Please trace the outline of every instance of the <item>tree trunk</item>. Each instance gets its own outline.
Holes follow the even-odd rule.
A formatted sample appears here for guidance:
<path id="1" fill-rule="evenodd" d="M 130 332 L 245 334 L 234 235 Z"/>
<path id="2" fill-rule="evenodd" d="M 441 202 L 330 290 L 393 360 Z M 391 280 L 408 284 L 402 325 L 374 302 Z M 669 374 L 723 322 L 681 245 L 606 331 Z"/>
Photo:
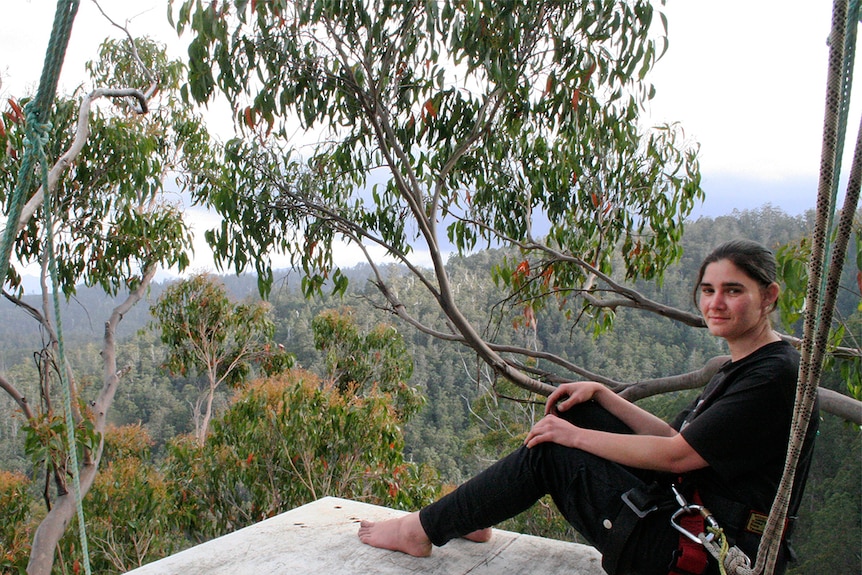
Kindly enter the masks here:
<path id="1" fill-rule="evenodd" d="M 103 386 L 98 397 L 93 406 L 94 430 L 102 435 L 105 428 L 108 410 L 112 403 L 119 381 L 119 375 L 116 362 L 116 344 L 114 336 L 117 325 L 127 311 L 142 299 L 156 272 L 156 268 L 152 266 L 143 274 L 141 284 L 119 305 L 115 307 L 110 318 L 106 323 L 102 354 L 103 366 Z M 28 575 L 50 575 L 53 565 L 56 548 L 66 529 L 77 511 L 74 489 L 70 489 L 66 494 L 57 498 L 51 510 L 38 526 L 33 541 L 27 571 Z M 86 496 L 95 479 L 103 448 L 103 441 L 92 456 L 92 463 L 83 465 L 80 470 L 80 483 L 82 500 Z"/>
<path id="2" fill-rule="evenodd" d="M 199 446 L 203 446 L 205 441 L 208 430 L 208 426 L 211 419 L 214 396 L 216 386 L 211 384 L 207 397 L 206 406 L 201 423 L 197 431 L 197 439 Z"/>
<path id="3" fill-rule="evenodd" d="M 53 566 L 55 550 L 67 527 L 76 514 L 75 490 L 69 490 L 67 494 L 57 498 L 52 509 L 40 523 L 36 531 L 32 545 L 30 558 L 27 569 L 28 575 L 50 575 Z M 83 467 L 80 476 L 82 499 L 93 483 L 97 472 L 99 456 L 94 463 Z"/>

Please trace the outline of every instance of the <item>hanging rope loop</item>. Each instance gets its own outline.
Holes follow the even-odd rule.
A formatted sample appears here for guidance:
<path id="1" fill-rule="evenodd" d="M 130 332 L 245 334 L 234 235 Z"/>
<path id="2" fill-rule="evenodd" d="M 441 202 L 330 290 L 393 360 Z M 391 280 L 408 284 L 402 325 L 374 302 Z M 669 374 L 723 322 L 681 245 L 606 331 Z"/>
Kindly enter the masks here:
<path id="1" fill-rule="evenodd" d="M 26 152 L 39 163 L 43 190 L 46 195 L 48 192 L 48 180 L 47 176 L 48 172 L 48 160 L 46 151 L 52 126 L 50 122 L 40 120 L 41 115 L 38 109 L 35 105 L 35 101 L 31 101 L 24 107 L 25 117 L 25 140 Z M 17 227 L 17 217 L 14 223 L 10 221 L 7 225 L 12 224 Z"/>

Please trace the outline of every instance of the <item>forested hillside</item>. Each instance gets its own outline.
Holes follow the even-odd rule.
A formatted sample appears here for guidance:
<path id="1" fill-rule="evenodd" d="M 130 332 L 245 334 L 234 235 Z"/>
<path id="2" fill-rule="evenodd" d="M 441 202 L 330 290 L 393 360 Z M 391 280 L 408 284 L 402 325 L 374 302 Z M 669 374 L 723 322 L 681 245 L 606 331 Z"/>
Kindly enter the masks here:
<path id="1" fill-rule="evenodd" d="M 442 482 L 455 484 L 481 467 L 529 424 L 534 405 L 507 401 L 488 393 L 492 383 L 468 349 L 415 331 L 375 308 L 376 291 L 368 282 L 369 268 L 360 265 L 348 271 L 351 286 L 344 297 L 307 300 L 301 294 L 299 276 L 287 270 L 278 275 L 270 298 L 277 327 L 274 340 L 295 356 L 297 365 L 323 377 L 323 357 L 314 344 L 311 323 L 325 309 L 340 309 L 367 331 L 381 323 L 391 323 L 403 337 L 414 362 L 411 385 L 422 392 L 426 402 L 419 413 L 404 425 L 404 452 L 407 459 L 435 468 Z M 670 320 L 625 309 L 616 311 L 613 330 L 597 334 L 586 316 L 574 324 L 558 309 L 546 306 L 531 323 L 523 321 L 522 310 L 508 307 L 491 281 L 491 268 L 503 255 L 492 248 L 466 257 L 452 257 L 448 264 L 463 311 L 468 314 L 496 310 L 494 323 L 482 326 L 502 342 L 511 341 L 560 355 L 618 380 L 630 382 L 695 370 L 711 357 L 725 352 L 703 329 L 685 327 Z M 859 484 L 862 477 L 859 430 L 833 417 L 824 417 L 797 541 L 801 562 L 796 572 L 805 574 L 858 572 L 862 535 Z M 164 458 L 168 441 L 193 429 L 190 407 L 197 389 L 191 379 L 167 374 L 161 367 L 166 351 L 149 324 L 148 306 L 140 305 L 123 320 L 118 363 L 126 369 L 110 415 L 115 425 L 141 424 L 154 442 L 149 453 L 155 463 Z M 810 230 L 807 217 L 790 217 L 768 205 L 760 210 L 689 222 L 685 228 L 683 259 L 666 273 L 661 285 L 645 284 L 635 286 L 654 300 L 694 311 L 691 280 L 701 259 L 717 243 L 731 237 L 749 237 L 774 247 L 800 238 Z M 100 375 L 86 369 L 97 364 L 102 329 L 89 319 L 105 317 L 112 304 L 93 290 L 82 289 L 63 312 L 64 337 L 69 361 L 95 381 Z M 33 353 L 41 348 L 41 339 L 19 309 L 4 301 L 0 308 L 0 371 L 22 389 L 28 389 L 28 380 L 35 379 Z M 0 395 L 0 469 L 33 473 L 24 449 L 23 422 L 9 398 Z M 409 302 L 419 316 L 438 313 L 435 303 L 395 266 L 387 269 L 402 301 Z M 234 299 L 258 298 L 255 277 L 221 277 Z M 650 410 L 669 417 L 691 393 L 680 393 L 645 400 Z M 859 294 L 848 288 L 840 294 L 839 313 L 859 327 Z M 234 392 L 224 388 L 217 397 L 216 414 L 224 413 Z M 822 384 L 840 390 L 845 383 L 833 373 Z M 564 528 L 539 526 L 540 531 L 555 536 L 567 536 Z M 149 303 L 155 302 L 166 286 L 158 283 L 150 290 Z M 523 391 L 500 390 L 528 399 Z"/>

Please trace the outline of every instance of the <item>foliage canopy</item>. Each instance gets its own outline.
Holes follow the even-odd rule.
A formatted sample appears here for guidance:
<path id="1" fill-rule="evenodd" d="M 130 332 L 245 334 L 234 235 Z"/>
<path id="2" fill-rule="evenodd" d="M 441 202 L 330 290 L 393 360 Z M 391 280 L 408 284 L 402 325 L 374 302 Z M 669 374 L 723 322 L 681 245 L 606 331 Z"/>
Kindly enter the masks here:
<path id="1" fill-rule="evenodd" d="M 701 195 L 697 150 L 676 125 L 643 130 L 638 115 L 654 91 L 644 78 L 667 44 L 664 36 L 654 34 L 665 22 L 649 2 L 520 1 L 505 3 L 478 1 L 403 2 L 399 1 L 201 2 L 190 0 L 175 4 L 172 13 L 178 32 L 191 31 L 189 96 L 203 103 L 220 91 L 231 101 L 243 136 L 228 142 L 223 162 L 201 168 L 194 180 L 197 201 L 213 206 L 225 220 L 207 236 L 219 260 L 241 270 L 254 264 L 265 293 L 271 281 L 271 253 L 288 252 L 294 265 L 303 269 L 305 293 L 315 293 L 329 279 L 342 292 L 347 280 L 333 264 L 333 251 L 340 240 L 360 246 L 371 263 L 374 247 L 409 267 L 439 303 L 449 327 L 419 327 L 460 336 L 500 373 L 526 386 L 531 381 L 484 343 L 456 304 L 444 266 L 448 250 L 468 252 L 482 245 L 518 246 L 524 254 L 499 269 L 499 277 L 529 307 L 541 307 L 542 295 L 597 289 L 594 280 L 617 271 L 627 278 L 657 278 L 678 255 L 684 219 Z M 410 312 L 378 277 L 378 287 L 392 310 L 410 322 Z M 419 269 L 419 250 L 428 252 L 434 272 Z M 308 151 L 294 146 L 298 134 L 315 142 Z"/>
<path id="2" fill-rule="evenodd" d="M 435 478 L 428 468 L 403 461 L 404 440 L 389 397 L 373 393 L 361 398 L 353 394 L 342 394 L 332 386 L 322 386 L 320 380 L 311 373 L 295 369 L 256 382 L 238 393 L 227 412 L 214 421 L 213 432 L 202 446 L 177 438 L 171 445 L 167 474 L 176 487 L 176 497 L 181 501 L 179 522 L 188 532 L 207 538 L 234 530 L 327 495 L 336 495 L 410 510 L 430 502 L 436 494 Z"/>

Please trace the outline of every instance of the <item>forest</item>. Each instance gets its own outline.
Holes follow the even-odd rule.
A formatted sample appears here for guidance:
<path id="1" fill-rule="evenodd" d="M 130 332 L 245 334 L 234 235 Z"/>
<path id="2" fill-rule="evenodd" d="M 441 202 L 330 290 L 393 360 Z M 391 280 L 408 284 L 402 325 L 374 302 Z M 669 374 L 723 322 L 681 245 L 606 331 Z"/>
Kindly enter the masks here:
<path id="1" fill-rule="evenodd" d="M 541 409 L 541 397 L 488 378 L 480 362 L 465 347 L 421 334 L 379 308 L 367 265 L 346 270 L 350 282 L 345 294 L 305 298 L 298 273 L 278 271 L 269 302 L 274 329 L 272 341 L 293 356 L 293 366 L 282 375 L 268 378 L 253 369 L 242 381 L 216 390 L 212 425 L 204 446 L 195 446 L 195 406 L 204 388 L 202 372 L 173 373 L 166 367 L 168 352 L 150 309 L 174 282 L 154 283 L 144 305 L 137 306 L 123 321 L 118 347 L 119 363 L 127 369 L 111 411 L 102 479 L 84 501 L 96 572 L 119 572 L 325 495 L 350 496 L 410 509 L 475 472 L 519 440 Z M 449 259 L 447 266 L 463 309 L 478 316 L 495 308 L 494 322 L 483 327 L 502 341 L 527 342 L 629 383 L 694 370 L 724 350 L 705 331 L 631 310 L 620 310 L 610 331 L 599 331 L 585 318 L 572 326 L 559 309 L 544 307 L 533 324 L 524 323 L 520 309 L 508 309 L 501 290 L 491 280 L 491 269 L 505 254 L 491 249 Z M 801 557 L 794 573 L 851 573 L 859 567 L 861 457 L 859 428 L 824 413 L 795 546 Z M 33 447 L 39 430 L 29 429 L 15 403 L 0 395 L 0 500 L 4 570 L 22 565 L 34 520 L 43 512 L 40 491 L 47 488 L 46 454 Z M 798 240 L 810 229 L 810 216 L 792 217 L 769 205 L 761 209 L 687 222 L 681 261 L 667 271 L 661 286 L 642 281 L 637 287 L 650 297 L 684 309 L 692 308 L 690 279 L 702 255 L 721 237 L 749 237 L 775 247 Z M 321 332 L 319 319 L 332 316 L 361 336 L 386 327 L 398 335 L 387 344 L 367 338 L 341 354 L 363 353 L 378 359 L 387 345 L 403 369 L 396 375 L 375 374 L 378 381 L 406 379 L 415 406 L 392 417 L 387 407 L 405 394 L 367 395 L 365 404 L 347 405 L 348 390 L 336 384 L 340 375 L 332 360 L 335 336 Z M 67 354 L 82 383 L 97 381 L 100 327 L 92 322 L 115 304 L 96 289 L 81 289 L 63 310 Z M 0 309 L 0 373 L 37 397 L 35 356 L 44 335 L 31 328 L 20 309 L 6 302 Z M 506 527 L 547 536 L 577 540 L 577 535 L 544 502 Z M 426 314 L 440 313 L 402 269 L 394 265 L 385 270 L 401 297 Z M 232 302 L 261 302 L 255 276 L 217 276 Z M 859 295 L 848 278 L 841 293 L 838 313 L 854 333 L 860 333 Z M 693 390 L 652 397 L 642 403 L 653 412 L 668 418 L 692 396 Z M 358 470 L 344 444 L 377 446 L 375 473 Z M 295 408 L 281 411 L 280 427 L 267 430 L 257 423 L 276 417 L 272 394 Z M 847 384 L 836 367 L 826 372 L 822 385 L 847 393 Z M 303 482 L 301 469 L 279 467 L 289 457 L 301 459 L 315 479 Z M 59 563 L 77 554 L 72 533 L 64 538 Z M 796 333 L 799 325 L 780 326 L 785 333 Z M 343 423 L 330 430 L 327 415 Z M 364 425 L 348 423 L 359 416 Z M 848 261 L 847 278 L 855 267 Z"/>
<path id="2" fill-rule="evenodd" d="M 706 197 L 699 144 L 680 122 L 643 122 L 656 90 L 649 75 L 670 45 L 664 4 L 645 0 L 479 2 L 176 0 L 168 3 L 167 20 L 187 48 L 177 60 L 160 44 L 99 10 L 118 35 L 106 39 L 86 67 L 87 80 L 71 93 L 57 92 L 63 50 L 48 49 L 38 90 L 7 97 L 0 119 L 0 192 L 4 221 L 0 329 L 0 570 L 35 575 L 121 572 L 321 497 L 335 495 L 403 509 L 416 509 L 520 442 L 556 384 L 591 379 L 667 419 L 688 402 L 728 355 L 707 333 L 689 285 L 696 266 L 716 242 L 748 236 L 775 249 L 783 288 L 774 322 L 787 340 L 802 347 L 800 414 L 821 399 L 820 441 L 795 537 L 800 573 L 859 571 L 859 428 L 861 424 L 859 192 L 862 180 L 862 139 L 846 173 L 842 172 L 857 17 L 835 3 L 832 30 L 820 176 L 813 213 L 790 217 L 774 207 L 692 220 L 693 209 Z M 526 533 L 578 540 L 544 500 L 506 526 Z M 195 216 L 203 210 L 215 223 L 200 236 L 221 275 L 193 273 Z M 69 43 L 78 1 L 59 0 L 51 46 Z M 226 142 L 212 132 L 204 110 L 217 101 L 228 106 L 234 123 Z M 334 257 L 348 246 L 362 263 L 347 268 Z M 23 275 L 39 274 L 39 296 L 25 294 Z M 159 282 L 160 270 L 178 270 L 183 279 Z M 778 537 L 756 561 L 773 559 Z M 778 533 L 783 511 L 768 518 Z"/>

